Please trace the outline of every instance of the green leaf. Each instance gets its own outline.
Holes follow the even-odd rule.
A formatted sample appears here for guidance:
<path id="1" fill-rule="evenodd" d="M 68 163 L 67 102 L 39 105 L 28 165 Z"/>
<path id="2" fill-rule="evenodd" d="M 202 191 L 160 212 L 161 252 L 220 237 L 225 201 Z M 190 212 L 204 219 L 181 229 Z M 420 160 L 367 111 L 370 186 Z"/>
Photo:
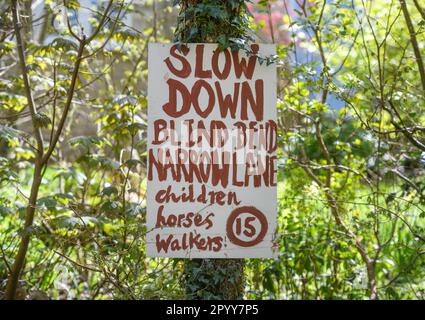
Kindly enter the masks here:
<path id="1" fill-rule="evenodd" d="M 89 148 L 95 146 L 101 146 L 104 140 L 104 139 L 97 136 L 78 136 L 72 138 L 68 140 L 68 143 L 72 146 L 85 146 L 83 147 Z"/>
<path id="2" fill-rule="evenodd" d="M 113 194 L 118 194 L 118 190 L 117 188 L 113 186 L 110 186 L 105 188 L 101 191 L 101 195 L 109 196 Z"/>

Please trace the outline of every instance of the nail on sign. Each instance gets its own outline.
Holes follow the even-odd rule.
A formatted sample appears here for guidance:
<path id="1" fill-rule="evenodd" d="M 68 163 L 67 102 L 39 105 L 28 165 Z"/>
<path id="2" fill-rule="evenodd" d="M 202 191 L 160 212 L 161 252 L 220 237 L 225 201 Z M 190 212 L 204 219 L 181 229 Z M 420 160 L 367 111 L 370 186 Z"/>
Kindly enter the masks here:
<path id="1" fill-rule="evenodd" d="M 275 46 L 252 44 L 248 56 L 244 51 L 218 50 L 216 44 L 191 44 L 178 46 L 174 44 L 150 44 L 148 67 L 149 72 L 148 91 L 148 145 L 147 224 L 146 245 L 147 255 L 153 257 L 204 258 L 269 258 L 276 254 L 275 234 L 276 226 L 276 175 L 277 167 L 276 80 L 276 65 L 260 64 L 258 57 L 275 55 Z"/>

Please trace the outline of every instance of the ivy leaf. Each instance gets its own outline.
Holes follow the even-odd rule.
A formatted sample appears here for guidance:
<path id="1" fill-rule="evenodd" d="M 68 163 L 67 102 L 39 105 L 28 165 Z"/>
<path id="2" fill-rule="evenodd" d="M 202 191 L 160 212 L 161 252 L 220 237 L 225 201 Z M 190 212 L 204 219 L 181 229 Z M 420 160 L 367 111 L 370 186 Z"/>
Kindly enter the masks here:
<path id="1" fill-rule="evenodd" d="M 229 46 L 229 41 L 225 34 L 224 36 L 223 34 L 221 35 L 217 38 L 217 39 L 219 46 L 220 49 L 223 50 Z"/>

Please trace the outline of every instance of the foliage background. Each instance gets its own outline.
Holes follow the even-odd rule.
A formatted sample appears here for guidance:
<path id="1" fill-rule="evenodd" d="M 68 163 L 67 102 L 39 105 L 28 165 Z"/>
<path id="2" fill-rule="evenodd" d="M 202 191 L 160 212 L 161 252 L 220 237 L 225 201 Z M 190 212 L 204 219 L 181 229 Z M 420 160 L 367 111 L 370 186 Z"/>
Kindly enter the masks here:
<path id="1" fill-rule="evenodd" d="M 51 1 L 40 1 L 37 7 L 29 1 L 19 1 L 21 25 L 14 23 L 12 2 L 1 2 L 0 15 L 0 297 L 6 290 L 7 279 L 14 266 L 19 246 L 26 235 L 31 238 L 15 296 L 21 299 L 112 299 L 217 298 L 198 284 L 217 283 L 226 277 L 226 269 L 198 274 L 197 288 L 188 296 L 182 259 L 146 259 L 144 250 L 145 218 L 146 111 L 147 49 L 149 42 L 194 41 L 211 35 L 222 47 L 233 46 L 244 48 L 249 41 L 277 44 L 279 79 L 278 96 L 279 136 L 278 209 L 280 256 L 273 260 L 246 259 L 244 297 L 250 299 L 421 299 L 425 297 L 424 223 L 425 155 L 425 73 L 423 63 L 425 36 L 425 7 L 417 0 L 285 0 L 245 2 L 249 13 L 239 9 L 242 1 L 228 1 L 228 7 L 218 5 L 218 1 Z M 38 131 L 43 138 L 44 152 L 52 154 L 41 168 L 42 179 L 35 206 L 28 206 L 39 149 Z M 24 59 L 35 113 L 21 72 L 16 35 L 17 25 L 22 36 Z M 34 208 L 34 223 L 24 228 L 29 209 Z M 211 34 L 214 24 L 223 24 L 223 33 Z M 60 120 L 66 114 L 62 129 Z"/>

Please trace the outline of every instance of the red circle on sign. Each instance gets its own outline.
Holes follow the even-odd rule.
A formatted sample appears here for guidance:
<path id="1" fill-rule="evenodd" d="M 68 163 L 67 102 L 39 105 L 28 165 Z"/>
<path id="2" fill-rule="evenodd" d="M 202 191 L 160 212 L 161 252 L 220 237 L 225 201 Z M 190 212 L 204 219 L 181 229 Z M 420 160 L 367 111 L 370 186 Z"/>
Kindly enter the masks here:
<path id="1" fill-rule="evenodd" d="M 252 206 L 243 206 L 232 211 L 227 220 L 226 229 L 227 235 L 229 239 L 232 243 L 242 247 L 250 247 L 255 245 L 261 242 L 264 238 L 267 232 L 268 228 L 267 218 L 265 216 L 261 211 L 256 208 Z M 260 223 L 260 231 L 255 239 L 248 241 L 243 240 L 237 237 L 233 229 L 234 223 L 237 217 L 245 213 L 253 215 Z"/>

